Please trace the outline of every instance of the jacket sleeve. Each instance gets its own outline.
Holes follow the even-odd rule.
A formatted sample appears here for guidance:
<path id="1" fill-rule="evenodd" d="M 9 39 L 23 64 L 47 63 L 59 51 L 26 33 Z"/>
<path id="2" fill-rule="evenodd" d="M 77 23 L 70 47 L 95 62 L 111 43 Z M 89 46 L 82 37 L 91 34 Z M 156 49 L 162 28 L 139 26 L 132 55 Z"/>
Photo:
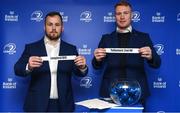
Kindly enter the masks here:
<path id="1" fill-rule="evenodd" d="M 146 40 L 147 45 L 151 48 L 152 54 L 152 59 L 147 61 L 150 67 L 155 68 L 159 68 L 161 64 L 161 60 L 160 57 L 156 52 L 154 46 L 153 48 L 153 44 L 148 34 L 147 35 L 147 42 Z"/>
<path id="2" fill-rule="evenodd" d="M 15 63 L 14 67 L 14 71 L 17 76 L 21 76 L 24 77 L 28 75 L 30 74 L 26 71 L 26 66 L 28 62 L 29 57 L 30 55 L 28 51 L 30 51 L 28 49 L 28 45 L 26 45 L 24 50 L 21 56 L 17 62 Z"/>

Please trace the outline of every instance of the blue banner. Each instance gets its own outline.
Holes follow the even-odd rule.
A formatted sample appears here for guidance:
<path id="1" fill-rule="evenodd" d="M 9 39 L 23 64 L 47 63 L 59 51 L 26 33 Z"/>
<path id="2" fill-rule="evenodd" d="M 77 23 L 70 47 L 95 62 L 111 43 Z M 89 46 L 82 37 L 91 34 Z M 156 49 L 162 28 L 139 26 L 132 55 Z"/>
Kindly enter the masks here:
<path id="1" fill-rule="evenodd" d="M 62 39 L 72 44 L 77 46 L 78 52 L 86 57 L 89 69 L 88 76 L 81 78 L 73 77 L 72 81 L 75 101 L 79 101 L 88 99 L 98 97 L 99 89 L 102 77 L 101 71 L 97 71 L 92 68 L 91 61 L 93 57 L 93 53 L 101 38 L 102 34 L 109 33 L 115 30 L 114 5 L 119 0 L 92 0 L 88 1 L 82 0 L 38 0 L 40 1 L 32 0 L 28 1 L 20 0 L 15 1 L 11 0 L 1 0 L 0 9 L 0 27 L 1 31 L 0 36 L 0 48 L 1 50 L 0 55 L 1 59 L 0 72 L 0 112 L 19 112 L 24 110 L 22 109 L 28 86 L 29 77 L 25 78 L 17 77 L 14 73 L 14 65 L 22 53 L 26 44 L 36 41 L 42 38 L 44 33 L 44 16 L 50 11 L 58 11 L 63 16 L 64 28 Z M 180 59 L 180 13 L 179 0 L 160 0 L 156 1 L 148 0 L 144 1 L 130 0 L 133 7 L 133 27 L 138 30 L 149 33 L 158 54 L 160 55 L 162 62 L 160 69 L 152 69 L 147 66 L 148 82 L 151 94 L 147 101 L 147 111 L 158 112 L 158 111 L 171 112 L 180 112 L 180 75 L 179 77 L 180 71 L 179 67 Z"/>

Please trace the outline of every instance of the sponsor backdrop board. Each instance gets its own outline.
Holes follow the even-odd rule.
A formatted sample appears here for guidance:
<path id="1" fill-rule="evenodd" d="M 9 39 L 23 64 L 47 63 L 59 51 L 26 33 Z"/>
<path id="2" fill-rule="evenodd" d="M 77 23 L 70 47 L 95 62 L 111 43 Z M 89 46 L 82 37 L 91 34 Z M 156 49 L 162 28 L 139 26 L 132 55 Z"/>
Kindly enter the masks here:
<path id="1" fill-rule="evenodd" d="M 72 78 L 75 101 L 79 101 L 97 97 L 102 77 L 101 71 L 97 71 L 92 68 L 91 62 L 94 50 L 97 46 L 101 38 L 102 34 L 109 33 L 115 29 L 114 8 L 113 10 L 114 5 L 118 0 L 75 0 L 26 0 L 28 1 L 20 0 L 1 0 L 0 7 L 0 27 L 1 31 L 0 36 L 0 55 L 1 59 L 0 72 L 0 112 L 16 112 L 23 111 L 22 108 L 27 90 L 30 77 L 24 78 L 15 76 L 13 69 L 15 63 L 22 53 L 26 44 L 36 41 L 42 38 L 44 33 L 43 28 L 45 15 L 50 11 L 59 11 L 63 17 L 65 30 L 61 38 L 70 43 L 77 46 L 78 52 L 86 57 L 89 68 L 88 76 L 81 78 L 74 77 Z M 148 79 L 151 95 L 148 99 L 147 110 L 156 112 L 161 111 L 172 111 L 170 112 L 180 111 L 180 70 L 179 66 L 180 62 L 180 13 L 179 0 L 160 0 L 156 1 L 148 0 L 130 0 L 133 6 L 133 25 L 135 29 L 149 33 L 158 54 L 161 56 L 162 62 L 160 69 L 152 69 L 147 66 Z"/>

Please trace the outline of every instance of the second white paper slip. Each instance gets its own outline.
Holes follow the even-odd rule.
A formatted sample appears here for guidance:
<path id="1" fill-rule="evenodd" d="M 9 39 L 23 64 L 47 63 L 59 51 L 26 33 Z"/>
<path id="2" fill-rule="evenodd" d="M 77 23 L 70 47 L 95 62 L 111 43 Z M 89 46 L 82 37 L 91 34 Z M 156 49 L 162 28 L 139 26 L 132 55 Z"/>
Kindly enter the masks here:
<path id="1" fill-rule="evenodd" d="M 105 47 L 106 53 L 135 53 L 133 54 L 138 53 L 139 53 L 139 48 L 106 48 Z"/>

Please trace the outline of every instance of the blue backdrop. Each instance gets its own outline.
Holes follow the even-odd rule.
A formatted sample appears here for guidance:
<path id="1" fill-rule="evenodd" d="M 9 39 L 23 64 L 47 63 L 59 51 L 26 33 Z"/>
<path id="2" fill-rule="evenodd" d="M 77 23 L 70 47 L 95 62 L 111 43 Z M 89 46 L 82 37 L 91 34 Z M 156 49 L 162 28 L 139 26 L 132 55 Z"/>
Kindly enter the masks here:
<path id="1" fill-rule="evenodd" d="M 114 16 L 113 17 L 114 8 L 113 10 L 114 4 L 119 0 L 89 0 L 91 1 L 83 0 L 10 0 L 1 0 L 0 5 L 0 48 L 1 49 L 0 54 L 1 59 L 0 68 L 0 112 L 17 112 L 22 111 L 23 104 L 28 86 L 29 78 L 22 78 L 15 76 L 13 69 L 15 63 L 22 53 L 24 49 L 25 44 L 36 41 L 42 38 L 44 33 L 43 28 L 44 16 L 50 11 L 59 11 L 63 16 L 65 30 L 62 37 L 66 41 L 77 46 L 78 52 L 86 57 L 89 68 L 89 72 L 87 77 L 81 78 L 73 77 L 72 81 L 74 91 L 75 101 L 85 100 L 91 98 L 98 97 L 98 93 L 101 80 L 101 72 L 93 70 L 91 63 L 94 50 L 97 46 L 103 33 L 109 33 L 115 29 Z M 149 33 L 156 49 L 158 54 L 161 55 L 162 63 L 161 68 L 156 70 L 147 67 L 148 79 L 151 95 L 148 99 L 147 108 L 148 111 L 163 111 L 180 112 L 180 75 L 179 77 L 180 71 L 179 65 L 180 61 L 180 44 L 179 46 L 180 38 L 180 0 L 140 0 L 130 0 L 130 1 L 134 8 L 133 19 L 132 17 L 134 29 Z"/>

